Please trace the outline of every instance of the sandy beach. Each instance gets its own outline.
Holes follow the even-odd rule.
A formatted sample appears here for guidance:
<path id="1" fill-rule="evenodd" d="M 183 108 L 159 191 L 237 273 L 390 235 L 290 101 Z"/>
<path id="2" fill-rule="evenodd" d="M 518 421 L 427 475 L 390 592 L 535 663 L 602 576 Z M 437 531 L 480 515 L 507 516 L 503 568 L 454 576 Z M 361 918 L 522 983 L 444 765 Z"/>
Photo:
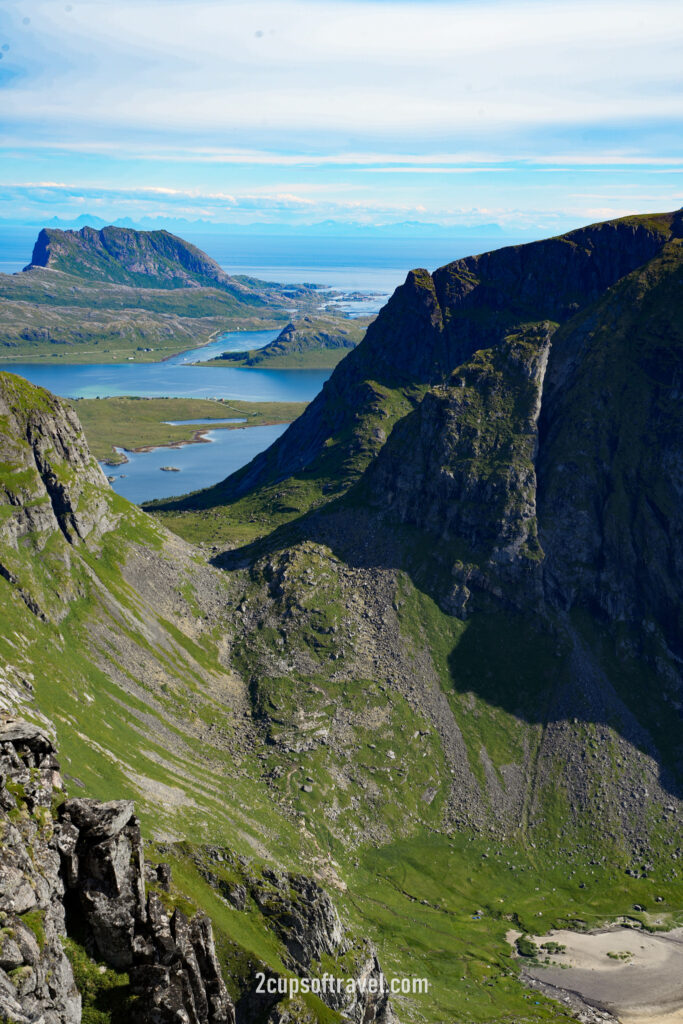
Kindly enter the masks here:
<path id="1" fill-rule="evenodd" d="M 614 1015 L 623 1024 L 683 1024 L 683 929 L 654 934 L 631 928 L 621 927 L 589 933 L 560 930 L 531 938 L 538 946 L 551 941 L 566 947 L 565 952 L 549 954 L 550 964 L 544 967 L 529 964 L 526 969 L 529 975 L 546 984 L 580 996 L 586 1003 L 603 1009 Z M 510 932 L 507 939 L 513 943 L 520 933 Z"/>

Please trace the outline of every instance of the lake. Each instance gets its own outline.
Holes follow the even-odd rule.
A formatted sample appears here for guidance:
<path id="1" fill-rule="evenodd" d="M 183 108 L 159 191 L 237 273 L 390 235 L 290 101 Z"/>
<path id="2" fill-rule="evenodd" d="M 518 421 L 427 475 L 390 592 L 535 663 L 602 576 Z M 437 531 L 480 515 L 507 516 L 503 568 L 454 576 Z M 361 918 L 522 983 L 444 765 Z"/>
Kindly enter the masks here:
<path id="1" fill-rule="evenodd" d="M 113 477 L 112 486 L 119 494 L 138 504 L 154 499 L 170 497 L 200 489 L 218 482 L 248 463 L 254 456 L 274 442 L 287 429 L 285 424 L 267 426 L 214 430 L 206 433 L 207 442 L 190 444 L 177 448 L 158 448 L 148 452 L 133 453 L 125 452 L 128 462 L 114 467 L 103 465 L 104 473 Z M 164 466 L 177 468 L 180 472 L 163 472 Z"/>
<path id="2" fill-rule="evenodd" d="M 213 398 L 239 399 L 249 401 L 309 401 L 315 398 L 331 370 L 287 370 L 239 369 L 191 365 L 198 359 L 207 359 L 226 351 L 240 351 L 259 348 L 276 338 L 278 331 L 242 332 L 228 332 L 208 345 L 181 353 L 161 363 L 84 365 L 6 364 L 5 368 L 63 397 L 74 399 L 117 396 Z M 280 436 L 286 424 L 238 429 L 221 429 L 207 433 L 208 443 L 192 443 L 176 449 L 163 447 L 145 453 L 126 453 L 130 461 L 122 467 L 103 466 L 105 474 L 115 476 L 111 486 L 123 496 L 136 503 L 173 496 L 213 485 L 243 466 Z M 163 472 L 160 466 L 175 465 L 181 472 Z"/>
<path id="3" fill-rule="evenodd" d="M 160 363 L 52 365 L 24 363 L 0 363 L 0 368 L 15 373 L 65 398 L 89 398 L 119 396 L 153 397 L 224 398 L 250 401 L 310 401 L 318 392 L 330 374 L 331 370 L 272 370 L 253 368 L 210 367 L 190 365 L 198 359 L 207 359 L 226 351 L 241 351 L 261 347 L 277 336 L 278 331 L 246 332 L 226 332 L 220 339 L 205 346 L 182 353 Z"/>

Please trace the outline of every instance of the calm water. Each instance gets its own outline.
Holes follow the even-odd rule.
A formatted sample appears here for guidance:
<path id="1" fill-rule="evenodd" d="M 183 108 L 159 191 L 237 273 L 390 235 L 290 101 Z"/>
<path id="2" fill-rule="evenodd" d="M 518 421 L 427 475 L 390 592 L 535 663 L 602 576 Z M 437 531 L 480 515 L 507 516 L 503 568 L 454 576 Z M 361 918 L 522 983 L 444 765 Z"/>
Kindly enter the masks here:
<path id="1" fill-rule="evenodd" d="M 210 443 L 193 443 L 177 448 L 159 448 L 143 453 L 125 453 L 129 461 L 123 465 L 114 467 L 103 465 L 104 473 L 115 477 L 111 485 L 121 495 L 138 504 L 152 499 L 170 497 L 209 486 L 220 481 L 250 461 L 254 456 L 274 442 L 286 430 L 286 425 L 211 430 L 206 436 Z M 162 466 L 176 467 L 181 472 L 163 472 Z"/>
<path id="2" fill-rule="evenodd" d="M 194 366 L 194 360 L 210 358 L 223 352 L 258 348 L 272 340 L 279 332 L 229 332 L 210 345 L 182 353 L 162 363 L 109 365 L 83 365 L 7 364 L 5 368 L 67 399 L 116 396 L 218 398 L 239 399 L 251 401 L 311 401 L 332 372 L 328 370 L 265 370 Z M 211 443 L 194 443 L 178 449 L 160 448 L 148 453 L 131 453 L 126 467 L 104 467 L 106 474 L 116 476 L 111 487 L 130 500 L 139 502 L 168 497 L 213 485 L 244 465 L 276 439 L 285 429 L 284 425 L 210 431 Z M 178 466 L 180 473 L 160 471 L 162 465 Z"/>
<path id="3" fill-rule="evenodd" d="M 209 254 L 228 272 L 283 283 L 316 283 L 346 294 L 351 292 L 374 293 L 362 303 L 340 298 L 340 307 L 355 315 L 377 312 L 412 267 L 426 267 L 429 271 L 460 257 L 494 248 L 511 240 L 468 238 L 354 238 L 196 234 L 189 227 L 185 237 Z M 207 360 L 225 351 L 241 351 L 267 345 L 279 332 L 229 332 L 206 347 L 187 351 L 158 364 L 82 365 L 8 364 L 2 367 L 67 398 L 122 396 L 221 398 L 255 401 L 311 401 L 332 371 L 243 369 L 191 366 L 196 359 Z M 261 427 L 242 430 L 222 430 L 211 432 L 212 443 L 190 445 L 178 450 L 166 449 L 132 456 L 129 466 L 114 471 L 116 490 L 135 501 L 168 496 L 212 485 L 246 463 L 280 434 L 284 427 Z M 30 262 L 33 245 L 39 229 L 0 226 L 0 272 L 15 273 Z M 163 473 L 158 467 L 168 464 L 177 465 L 181 473 Z"/>
<path id="4" fill-rule="evenodd" d="M 403 282 L 409 269 L 424 267 L 431 271 L 458 258 L 515 243 L 516 239 L 467 237 L 407 238 L 304 236 L 223 235 L 216 233 L 198 233 L 190 226 L 178 233 L 210 255 L 227 273 L 256 277 L 262 280 L 288 284 L 307 282 L 318 284 L 343 292 L 375 292 L 372 300 L 362 303 L 340 301 L 342 308 L 356 315 L 378 311 L 397 286 Z M 0 226 L 0 271 L 7 273 L 19 271 L 30 262 L 32 250 L 39 228 Z"/>
<path id="5" fill-rule="evenodd" d="M 225 352 L 238 352 L 261 348 L 277 337 L 280 332 L 276 330 L 270 331 L 237 331 L 224 333 L 215 341 L 201 347 L 182 352 L 165 360 L 165 365 L 186 365 L 200 360 L 205 361 L 216 357 Z"/>
<path id="6" fill-rule="evenodd" d="M 243 417 L 239 418 L 229 418 L 225 419 L 207 418 L 193 419 L 177 421 L 163 421 L 165 425 L 179 426 L 186 425 L 210 425 L 242 423 L 247 423 L 246 418 Z"/>
<path id="7" fill-rule="evenodd" d="M 165 364 L 50 366 L 12 363 L 0 366 L 4 370 L 18 374 L 58 395 L 69 398 L 88 398 L 118 396 L 155 397 L 226 398 L 256 402 L 271 401 L 309 401 L 318 393 L 331 370 L 279 370 L 212 368 Z"/>
<path id="8" fill-rule="evenodd" d="M 191 366 L 194 360 L 210 358 L 224 351 L 238 351 L 260 347 L 274 338 L 278 332 L 262 332 L 231 332 L 210 345 L 183 353 L 161 363 L 145 363 L 64 365 L 17 363 L 0 364 L 0 368 L 19 374 L 32 382 L 66 398 L 88 398 L 118 396 L 157 397 L 223 398 L 251 401 L 309 401 L 316 395 L 332 371 L 326 370 L 271 370 L 244 368 Z"/>

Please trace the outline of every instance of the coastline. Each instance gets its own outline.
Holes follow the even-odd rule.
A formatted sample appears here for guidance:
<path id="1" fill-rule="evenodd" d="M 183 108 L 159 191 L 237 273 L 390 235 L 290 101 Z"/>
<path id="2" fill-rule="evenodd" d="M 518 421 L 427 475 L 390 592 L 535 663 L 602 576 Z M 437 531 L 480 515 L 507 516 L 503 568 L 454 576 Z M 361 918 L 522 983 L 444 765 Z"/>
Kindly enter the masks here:
<path id="1" fill-rule="evenodd" d="M 551 940 L 564 946 L 563 952 L 550 953 L 547 964 L 530 961 L 522 965 L 521 978 L 528 986 L 581 1012 L 588 1021 L 606 1021 L 621 1024 L 679 1024 L 683 1019 L 683 927 L 654 932 L 620 923 L 613 926 L 585 932 L 554 930 L 543 936 L 528 936 L 536 945 Z M 514 946 L 519 933 L 510 931 L 507 940 Z"/>
<path id="2" fill-rule="evenodd" d="M 216 429 L 232 430 L 237 429 L 247 429 L 251 426 L 260 426 L 275 425 L 286 421 L 281 420 L 270 423 L 251 424 L 245 423 L 227 425 L 218 423 L 214 426 L 208 425 L 195 431 L 192 438 L 174 441 L 163 444 L 145 445 L 129 448 L 121 446 L 121 457 L 120 461 L 100 460 L 102 465 L 114 467 L 124 465 L 130 461 L 124 453 L 137 454 L 163 449 L 178 449 L 194 443 L 214 443 L 206 435 Z"/>

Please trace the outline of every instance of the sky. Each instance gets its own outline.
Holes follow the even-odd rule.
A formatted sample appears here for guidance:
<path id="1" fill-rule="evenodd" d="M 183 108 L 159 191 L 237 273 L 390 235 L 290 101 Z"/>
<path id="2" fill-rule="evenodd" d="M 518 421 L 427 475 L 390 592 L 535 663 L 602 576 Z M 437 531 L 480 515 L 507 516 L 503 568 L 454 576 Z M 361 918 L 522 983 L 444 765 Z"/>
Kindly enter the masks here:
<path id="1" fill-rule="evenodd" d="M 683 4 L 678 0 L 592 0 L 278 0 L 0 0 L 0 218 L 27 221 L 95 215 L 105 219 L 201 219 L 228 224 L 306 225 L 328 220 L 368 225 L 422 222 L 459 227 L 498 223 L 508 232 L 550 232 L 623 214 L 673 209 L 683 205 Z"/>

